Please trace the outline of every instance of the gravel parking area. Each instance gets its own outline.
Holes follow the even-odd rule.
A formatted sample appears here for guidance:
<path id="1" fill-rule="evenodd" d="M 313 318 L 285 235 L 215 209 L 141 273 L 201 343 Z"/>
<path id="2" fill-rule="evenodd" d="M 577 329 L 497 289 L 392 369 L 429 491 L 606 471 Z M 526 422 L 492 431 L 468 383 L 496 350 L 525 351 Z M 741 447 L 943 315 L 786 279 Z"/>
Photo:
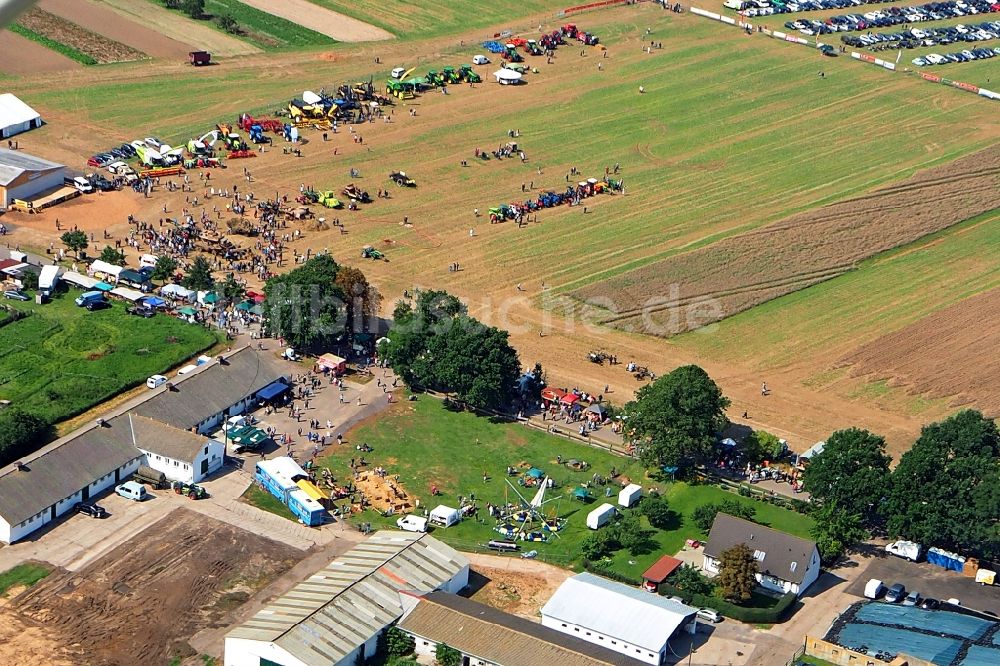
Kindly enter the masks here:
<path id="1" fill-rule="evenodd" d="M 904 559 L 888 555 L 882 555 L 871 562 L 864 575 L 855 580 L 847 589 L 847 593 L 863 598 L 865 585 L 870 578 L 881 579 L 886 586 L 899 582 L 909 590 L 917 590 L 922 596 L 943 600 L 954 597 L 960 600 L 962 605 L 969 608 L 1000 614 L 1000 590 L 993 586 L 983 586 L 975 583 L 974 579 L 965 577 L 957 573 L 923 562 L 913 563 Z"/>

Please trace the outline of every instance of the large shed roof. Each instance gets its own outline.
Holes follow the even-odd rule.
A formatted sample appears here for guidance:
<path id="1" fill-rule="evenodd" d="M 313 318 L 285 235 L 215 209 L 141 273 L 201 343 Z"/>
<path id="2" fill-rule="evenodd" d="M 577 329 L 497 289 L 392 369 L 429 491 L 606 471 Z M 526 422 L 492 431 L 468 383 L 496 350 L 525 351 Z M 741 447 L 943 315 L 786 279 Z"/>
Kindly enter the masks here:
<path id="1" fill-rule="evenodd" d="M 660 651 L 673 633 L 696 613 L 696 609 L 676 601 L 584 572 L 566 580 L 541 610 L 541 615 L 586 628 L 653 652 Z"/>
<path id="2" fill-rule="evenodd" d="M 129 414 L 131 424 L 136 436 L 136 446 L 143 451 L 158 454 L 174 460 L 185 462 L 193 462 L 209 441 L 207 437 L 169 426 L 143 416 Z"/>
<path id="3" fill-rule="evenodd" d="M 261 610 L 246 622 L 228 633 L 227 637 L 275 643 L 307 665 L 335 664 L 403 614 L 400 591 L 426 593 L 441 587 L 468 565 L 468 560 L 450 547 L 425 534 L 381 530 L 350 550 Z"/>
<path id="4" fill-rule="evenodd" d="M 26 172 L 32 171 L 37 172 L 63 168 L 63 165 L 21 152 L 5 149 L 0 149 L 0 186 L 8 185 Z"/>
<path id="5" fill-rule="evenodd" d="M 444 592 L 434 592 L 424 596 L 417 605 L 398 625 L 402 629 L 436 643 L 443 643 L 486 662 L 511 666 L 618 666 L 638 666 L 643 663 L 619 653 L 520 617 L 509 614 L 466 598 Z"/>

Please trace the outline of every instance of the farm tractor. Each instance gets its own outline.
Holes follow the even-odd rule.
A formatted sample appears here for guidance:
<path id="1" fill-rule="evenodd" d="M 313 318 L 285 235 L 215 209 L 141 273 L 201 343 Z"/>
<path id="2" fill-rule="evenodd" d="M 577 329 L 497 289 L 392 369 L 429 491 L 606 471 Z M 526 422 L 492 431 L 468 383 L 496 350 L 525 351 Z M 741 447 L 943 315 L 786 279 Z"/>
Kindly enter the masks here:
<path id="1" fill-rule="evenodd" d="M 372 200 L 368 192 L 363 190 L 355 184 L 352 183 L 343 188 L 342 193 L 354 202 L 367 203 L 371 203 Z"/>
<path id="2" fill-rule="evenodd" d="M 482 79 L 480 75 L 474 71 L 470 65 L 463 65 L 459 68 L 458 72 L 460 80 L 471 83 L 481 83 Z"/>
<path id="3" fill-rule="evenodd" d="M 255 144 L 272 144 L 272 138 L 264 134 L 263 126 L 258 124 L 252 124 L 248 131 L 251 142 Z"/>
<path id="4" fill-rule="evenodd" d="M 444 78 L 446 83 L 453 84 L 461 83 L 462 78 L 458 71 L 453 66 L 447 66 L 442 69 L 442 75 Z"/>
<path id="5" fill-rule="evenodd" d="M 414 90 L 415 86 L 409 85 L 394 79 L 387 80 L 386 89 L 386 93 L 399 99 L 404 100 L 414 99 L 415 95 Z"/>
<path id="6" fill-rule="evenodd" d="M 505 47 L 504 57 L 510 62 L 523 62 L 523 58 L 517 51 L 517 46 L 511 43 L 507 43 Z"/>
<path id="7" fill-rule="evenodd" d="M 340 208 L 342 204 L 334 191 L 323 191 L 318 193 L 316 203 L 328 208 Z"/>
<path id="8" fill-rule="evenodd" d="M 415 181 L 411 178 L 407 176 L 405 172 L 399 171 L 390 173 L 389 177 L 397 186 L 404 187 L 416 187 Z"/>
<path id="9" fill-rule="evenodd" d="M 218 138 L 218 131 L 211 131 L 196 139 L 192 139 L 187 142 L 187 149 L 191 156 L 196 158 L 201 157 L 213 157 L 215 152 L 213 147 Z"/>
<path id="10" fill-rule="evenodd" d="M 218 158 L 214 157 L 195 157 L 197 158 L 188 159 L 183 162 L 184 169 L 203 168 L 219 168 L 223 167 L 222 161 Z"/>
<path id="11" fill-rule="evenodd" d="M 602 364 L 611 357 L 610 355 L 603 351 L 592 351 L 588 353 L 588 360 L 593 363 L 598 364 Z"/>
<path id="12" fill-rule="evenodd" d="M 386 256 L 382 252 L 375 248 L 370 245 L 365 245 L 362 249 L 361 253 L 361 257 L 363 258 L 375 260 L 384 260 Z"/>

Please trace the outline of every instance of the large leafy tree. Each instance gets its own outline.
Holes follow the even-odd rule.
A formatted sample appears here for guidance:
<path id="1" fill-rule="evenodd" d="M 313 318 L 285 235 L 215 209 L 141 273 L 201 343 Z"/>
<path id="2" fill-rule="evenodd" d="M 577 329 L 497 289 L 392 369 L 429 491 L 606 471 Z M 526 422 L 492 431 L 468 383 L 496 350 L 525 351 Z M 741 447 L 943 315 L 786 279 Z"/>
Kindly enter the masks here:
<path id="1" fill-rule="evenodd" d="M 102 250 L 99 259 L 113 265 L 124 266 L 126 262 L 125 255 L 123 251 L 107 244 Z"/>
<path id="2" fill-rule="evenodd" d="M 698 506 L 692 513 L 692 520 L 701 531 L 707 534 L 710 530 L 718 513 L 720 512 L 749 521 L 753 521 L 756 513 L 755 507 L 733 498 L 728 498 L 716 503 L 709 503 Z"/>
<path id="3" fill-rule="evenodd" d="M 309 349 L 325 347 L 342 340 L 346 327 L 346 309 L 344 295 L 336 280 L 340 268 L 328 254 L 315 256 L 301 266 L 285 274 L 271 278 L 265 283 L 265 326 L 268 332 L 281 337 L 291 346 Z"/>
<path id="4" fill-rule="evenodd" d="M 925 426 L 911 449 L 902 456 L 892 475 L 886 509 L 890 534 L 926 544 L 992 557 L 1000 556 L 1000 535 L 996 521 L 1000 513 L 1000 434 L 995 423 L 976 410 L 964 410 L 941 422 Z"/>
<path id="5" fill-rule="evenodd" d="M 360 332 L 369 329 L 368 323 L 378 316 L 382 297 L 376 288 L 370 284 L 361 270 L 353 267 L 341 266 L 336 275 L 335 281 L 346 298 L 346 310 L 351 330 Z"/>
<path id="6" fill-rule="evenodd" d="M 35 415 L 16 408 L 10 408 L 0 412 L 0 468 L 37 449 L 51 436 L 51 427 L 47 422 Z"/>
<path id="7" fill-rule="evenodd" d="M 804 487 L 815 500 L 824 503 L 836 503 L 842 511 L 860 516 L 864 524 L 871 525 L 877 522 L 889 484 L 891 458 L 885 453 L 885 442 L 882 437 L 865 430 L 852 428 L 835 432 L 827 439 L 822 453 L 812 458 L 804 474 Z"/>
<path id="8" fill-rule="evenodd" d="M 640 458 L 647 466 L 673 465 L 697 463 L 709 458 L 715 447 L 718 432 L 724 428 L 727 421 L 724 412 L 730 403 L 716 384 L 701 367 L 693 365 L 680 367 L 638 390 L 635 400 L 625 405 L 624 414 L 631 436 L 639 442 Z"/>
<path id="9" fill-rule="evenodd" d="M 186 272 L 182 281 L 182 285 L 188 289 L 202 291 L 206 291 L 212 289 L 214 285 L 214 279 L 212 275 L 211 266 L 206 258 L 202 256 L 196 256 L 191 265 Z"/>
<path id="10" fill-rule="evenodd" d="M 811 530 L 811 534 L 815 540 L 823 561 L 828 564 L 832 563 L 838 559 L 847 549 L 867 536 L 867 532 L 863 526 L 861 514 L 844 510 L 836 500 L 818 504 L 811 514 L 815 522 Z"/>
<path id="11" fill-rule="evenodd" d="M 219 296 L 224 303 L 234 303 L 241 300 L 247 291 L 244 286 L 236 280 L 234 273 L 231 272 L 226 275 L 226 278 L 223 282 L 217 283 L 216 288 Z"/>
<path id="12" fill-rule="evenodd" d="M 152 274 L 152 279 L 164 281 L 172 280 L 178 269 L 178 263 L 174 258 L 165 255 L 157 258 Z"/>
<path id="13" fill-rule="evenodd" d="M 715 585 L 713 581 L 702 573 L 700 569 L 690 564 L 685 563 L 672 574 L 670 582 L 677 588 L 692 595 L 696 594 L 707 595 L 711 595 L 714 590 Z"/>
<path id="14" fill-rule="evenodd" d="M 62 234 L 60 239 L 66 247 L 75 253 L 78 258 L 84 255 L 80 254 L 89 247 L 89 240 L 86 233 L 82 231 L 67 231 Z"/>
<path id="15" fill-rule="evenodd" d="M 745 544 L 740 543 L 722 552 L 720 556 L 719 573 L 716 578 L 716 582 L 721 593 L 727 599 L 738 601 L 746 601 L 750 598 L 756 583 L 755 577 L 758 572 L 758 564 L 751 549 Z"/>
<path id="16" fill-rule="evenodd" d="M 382 350 L 393 369 L 411 386 L 453 393 L 472 406 L 500 410 L 508 408 L 515 394 L 520 365 L 516 350 L 510 345 L 507 331 L 486 326 L 466 314 L 464 307 L 456 298 L 444 292 L 419 292 L 415 304 L 401 303 L 395 309 L 394 323 L 389 335 L 390 343 Z"/>

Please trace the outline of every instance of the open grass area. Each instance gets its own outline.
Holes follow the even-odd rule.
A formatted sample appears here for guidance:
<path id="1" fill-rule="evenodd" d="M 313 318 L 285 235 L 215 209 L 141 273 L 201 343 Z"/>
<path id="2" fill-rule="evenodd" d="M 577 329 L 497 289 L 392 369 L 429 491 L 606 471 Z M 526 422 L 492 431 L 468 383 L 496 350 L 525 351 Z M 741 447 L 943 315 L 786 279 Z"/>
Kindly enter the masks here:
<path id="1" fill-rule="evenodd" d="M 254 483 L 250 485 L 241 497 L 245 502 L 259 509 L 290 519 L 295 519 L 286 506 L 271 494 Z"/>
<path id="2" fill-rule="evenodd" d="M 501 538 L 485 508 L 485 503 L 519 502 L 518 494 L 504 481 L 506 466 L 532 465 L 541 469 L 553 478 L 557 486 L 546 494 L 545 516 L 557 515 L 568 520 L 565 527 L 547 543 L 522 543 L 522 550 L 537 549 L 541 558 L 566 566 L 580 563 L 579 546 L 592 531 L 585 526 L 586 514 L 604 502 L 617 503 L 617 491 L 626 479 L 665 493 L 671 507 L 679 516 L 671 530 L 653 530 L 643 517 L 642 521 L 649 534 L 648 551 L 634 555 L 622 550 L 611 558 L 611 566 L 622 574 L 640 573 L 662 555 L 675 553 L 687 538 L 705 538 L 689 517 L 699 505 L 732 498 L 757 508 L 757 521 L 805 537 L 812 522 L 801 514 L 729 493 L 715 486 L 649 481 L 638 462 L 517 424 L 501 424 L 467 413 L 447 411 L 438 400 L 423 396 L 415 402 L 401 403 L 384 416 L 347 434 L 348 445 L 321 460 L 339 479 L 349 475 L 348 460 L 358 455 L 353 446 L 366 441 L 375 451 L 365 456 L 371 466 L 384 466 L 390 475 L 399 475 L 399 484 L 419 500 L 421 509 L 443 504 L 458 507 L 458 496 L 475 496 L 480 508 L 478 517 L 433 533 L 461 550 L 481 550 L 488 540 Z M 606 476 L 614 466 L 621 475 L 615 484 L 591 487 L 592 501 L 584 503 L 572 498 L 573 489 L 590 480 L 594 472 Z M 354 518 L 378 526 L 395 527 L 396 516 L 384 517 L 371 510 Z M 557 457 L 588 461 L 590 469 L 577 472 L 557 462 Z M 535 490 L 520 488 L 515 477 L 509 477 L 517 491 L 530 500 Z M 441 497 L 432 497 L 428 490 L 433 483 L 441 490 Z M 256 505 L 270 511 L 267 501 Z M 247 498 L 252 504 L 258 501 L 253 495 Z M 605 487 L 613 493 L 607 499 Z M 483 482 L 484 471 L 490 478 Z"/>
<path id="3" fill-rule="evenodd" d="M 326 46 L 336 43 L 333 39 L 295 23 L 235 0 L 205 0 L 205 13 L 213 27 L 218 27 L 215 21 L 216 17 L 226 15 L 233 17 L 239 25 L 242 31 L 235 36 L 266 50 L 305 48 L 317 46 Z M 160 4 L 158 0 L 149 0 Z"/>
<path id="4" fill-rule="evenodd" d="M 0 574 L 0 596 L 4 596 L 10 589 L 23 586 L 28 588 L 43 579 L 51 573 L 51 569 L 41 564 L 29 563 L 25 563 L 16 566 Z"/>
<path id="5" fill-rule="evenodd" d="M 450 2 L 446 0 L 418 0 L 411 2 L 404 0 L 360 0 L 353 2 L 342 0 L 310 0 L 316 4 L 377 26 L 403 38 L 422 38 L 439 36 L 477 28 L 501 24 L 506 20 L 520 21 L 526 16 L 537 14 L 545 15 L 547 22 L 555 22 L 554 13 L 568 5 L 550 0 L 527 0 L 519 3 L 509 0 L 487 3 Z"/>
<path id="6" fill-rule="evenodd" d="M 216 332 L 163 315 L 150 319 L 128 316 L 120 301 L 109 309 L 92 312 L 76 306 L 73 300 L 78 293 L 71 291 L 44 305 L 15 302 L 15 308 L 32 312 L 30 316 L 0 328 L 0 396 L 52 423 L 71 417 L 127 389 L 142 383 L 149 375 L 162 372 L 216 343 L 218 339 Z"/>

